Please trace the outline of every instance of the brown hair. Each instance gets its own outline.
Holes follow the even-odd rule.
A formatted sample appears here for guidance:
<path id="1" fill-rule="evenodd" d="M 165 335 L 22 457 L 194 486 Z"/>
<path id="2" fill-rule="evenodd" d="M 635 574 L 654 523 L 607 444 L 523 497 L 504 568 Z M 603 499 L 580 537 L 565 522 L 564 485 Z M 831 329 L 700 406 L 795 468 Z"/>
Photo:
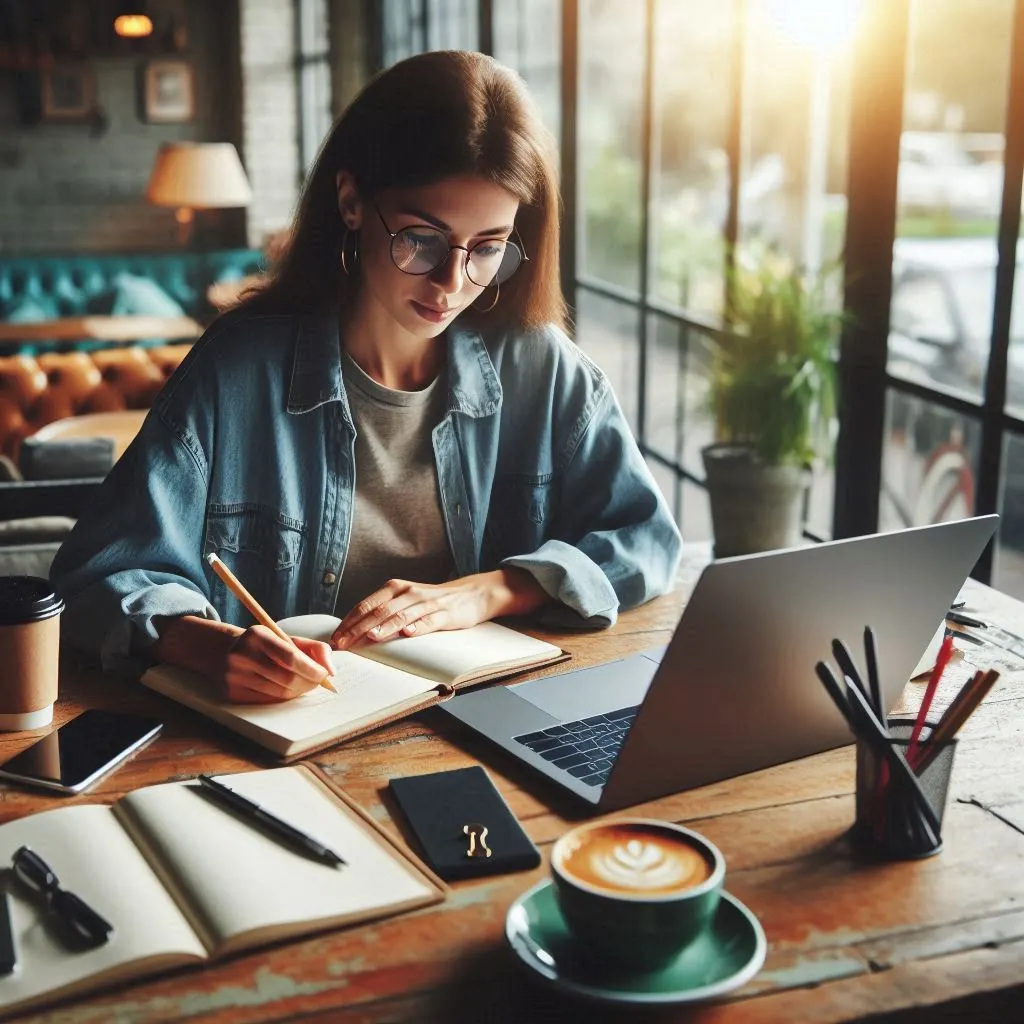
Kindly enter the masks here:
<path id="1" fill-rule="evenodd" d="M 272 279 L 244 304 L 258 310 L 298 311 L 351 300 L 358 277 L 341 274 L 339 258 L 345 228 L 337 205 L 336 176 L 341 169 L 351 172 L 364 199 L 387 187 L 415 187 L 455 176 L 476 176 L 500 185 L 521 202 L 515 225 L 528 259 L 503 287 L 493 313 L 471 311 L 481 325 L 496 323 L 529 328 L 552 322 L 564 327 L 565 307 L 559 280 L 559 201 L 552 136 L 543 125 L 521 78 L 492 58 L 476 52 L 439 51 L 421 54 L 395 64 L 372 79 L 337 120 L 323 144 L 302 193 L 287 248 Z"/>

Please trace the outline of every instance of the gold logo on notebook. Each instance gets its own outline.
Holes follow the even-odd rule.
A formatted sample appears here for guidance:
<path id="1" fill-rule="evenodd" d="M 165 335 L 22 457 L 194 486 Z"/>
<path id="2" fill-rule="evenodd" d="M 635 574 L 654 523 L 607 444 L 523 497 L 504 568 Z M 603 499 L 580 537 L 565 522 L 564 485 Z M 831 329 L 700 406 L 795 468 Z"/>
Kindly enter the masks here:
<path id="1" fill-rule="evenodd" d="M 477 858 L 488 858 L 492 856 L 492 852 L 485 841 L 488 834 L 488 827 L 478 824 L 465 824 L 462 831 L 469 839 L 469 845 L 466 856 Z"/>

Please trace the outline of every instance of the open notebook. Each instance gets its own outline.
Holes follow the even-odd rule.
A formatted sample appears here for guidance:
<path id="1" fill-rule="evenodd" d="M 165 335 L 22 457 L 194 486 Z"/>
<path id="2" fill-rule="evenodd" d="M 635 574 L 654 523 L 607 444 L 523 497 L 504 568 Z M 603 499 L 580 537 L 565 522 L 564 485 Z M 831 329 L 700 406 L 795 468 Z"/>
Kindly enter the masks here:
<path id="1" fill-rule="evenodd" d="M 348 865 L 334 868 L 296 853 L 203 796 L 196 783 L 171 783 L 139 789 L 112 805 L 77 805 L 40 813 L 0 826 L 0 862 L 9 864 L 16 848 L 28 844 L 56 872 L 62 886 L 80 896 L 114 926 L 106 945 L 85 952 L 68 950 L 50 929 L 44 909 L 15 881 L 8 886 L 18 964 L 14 973 L 0 977 L 0 1019 L 13 1011 L 183 965 L 205 961 L 262 944 L 443 901 L 444 885 L 399 849 L 372 819 L 306 764 L 221 777 L 230 786 L 338 852 Z"/>
<path id="2" fill-rule="evenodd" d="M 569 658 L 558 646 L 522 634 L 491 621 L 465 629 L 437 632 L 385 642 L 354 651 L 333 653 L 336 674 L 333 681 L 337 694 L 320 687 L 284 704 L 235 704 L 218 697 L 210 680 L 177 666 L 158 665 L 143 673 L 143 684 L 206 715 L 288 761 L 417 712 L 452 695 L 457 689 Z M 289 634 L 327 641 L 340 621 L 331 615 L 313 615 L 284 619 L 279 623 Z"/>

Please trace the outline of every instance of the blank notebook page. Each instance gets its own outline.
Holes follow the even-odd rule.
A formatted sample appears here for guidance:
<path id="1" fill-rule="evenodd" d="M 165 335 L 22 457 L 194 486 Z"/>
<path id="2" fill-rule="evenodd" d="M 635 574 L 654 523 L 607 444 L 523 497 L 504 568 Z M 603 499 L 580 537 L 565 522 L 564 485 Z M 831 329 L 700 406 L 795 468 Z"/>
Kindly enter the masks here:
<path id="1" fill-rule="evenodd" d="M 123 798 L 119 805 L 129 811 L 134 825 L 167 866 L 169 884 L 182 891 L 198 913 L 201 931 L 215 950 L 242 933 L 256 931 L 271 939 L 275 931 L 313 920 L 329 920 L 431 898 L 434 890 L 315 779 L 297 767 L 280 769 L 217 777 L 222 782 L 335 851 L 349 863 L 344 867 L 328 866 L 294 851 L 201 794 L 198 783 L 174 783 L 142 789 Z M 247 940 L 231 946 L 249 945 Z"/>

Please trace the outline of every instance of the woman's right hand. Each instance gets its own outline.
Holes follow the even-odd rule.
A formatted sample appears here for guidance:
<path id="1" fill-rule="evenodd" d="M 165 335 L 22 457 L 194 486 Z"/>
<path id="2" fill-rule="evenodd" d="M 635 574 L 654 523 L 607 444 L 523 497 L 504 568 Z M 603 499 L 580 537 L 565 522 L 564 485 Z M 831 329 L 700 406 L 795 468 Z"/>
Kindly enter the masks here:
<path id="1" fill-rule="evenodd" d="M 333 677 L 334 669 L 331 660 L 331 648 L 327 643 L 301 638 L 294 638 L 295 647 L 281 639 L 265 626 L 254 625 L 238 635 L 226 652 L 223 675 L 227 698 L 236 703 L 267 703 L 287 701 L 315 688 L 326 674 Z"/>

